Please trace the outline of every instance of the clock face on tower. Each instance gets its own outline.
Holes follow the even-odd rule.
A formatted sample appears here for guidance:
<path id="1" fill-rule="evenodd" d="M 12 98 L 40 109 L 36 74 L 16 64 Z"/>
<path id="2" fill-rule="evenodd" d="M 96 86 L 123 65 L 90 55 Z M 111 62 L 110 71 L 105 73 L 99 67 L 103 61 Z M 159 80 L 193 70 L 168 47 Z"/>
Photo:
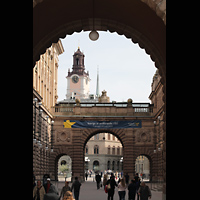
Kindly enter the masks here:
<path id="1" fill-rule="evenodd" d="M 75 76 L 72 77 L 72 82 L 74 83 L 78 83 L 79 79 L 79 77 L 75 75 Z"/>

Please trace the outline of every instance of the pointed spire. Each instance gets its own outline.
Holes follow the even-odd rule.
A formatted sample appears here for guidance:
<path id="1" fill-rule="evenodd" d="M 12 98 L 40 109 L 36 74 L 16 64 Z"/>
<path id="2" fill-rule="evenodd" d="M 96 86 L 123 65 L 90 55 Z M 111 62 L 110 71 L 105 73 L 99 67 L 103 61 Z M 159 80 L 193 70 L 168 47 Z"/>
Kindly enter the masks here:
<path id="1" fill-rule="evenodd" d="M 99 88 L 99 67 L 97 67 L 97 79 L 96 92 L 96 96 L 97 98 L 100 97 Z"/>
<path id="2" fill-rule="evenodd" d="M 78 48 L 80 51 L 80 40 L 78 40 Z"/>

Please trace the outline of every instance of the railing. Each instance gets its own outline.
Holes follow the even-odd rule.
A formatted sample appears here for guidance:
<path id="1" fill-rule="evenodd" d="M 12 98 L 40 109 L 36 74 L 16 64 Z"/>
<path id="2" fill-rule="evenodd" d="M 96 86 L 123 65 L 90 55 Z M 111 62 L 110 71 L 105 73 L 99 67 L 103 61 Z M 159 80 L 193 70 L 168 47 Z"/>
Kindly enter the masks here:
<path id="1" fill-rule="evenodd" d="M 65 107 L 55 106 L 55 112 L 74 112 L 74 107 Z"/>
<path id="2" fill-rule="evenodd" d="M 104 115 L 109 116 L 107 115 L 119 116 L 123 116 L 130 115 L 130 113 L 141 116 L 142 115 L 151 115 L 152 112 L 153 114 L 153 106 L 155 105 L 148 103 L 132 103 L 132 106 L 131 105 L 125 102 L 101 103 L 89 103 L 83 102 L 85 103 L 80 103 L 78 107 L 75 102 L 71 103 L 63 103 L 57 104 L 54 108 L 53 106 L 55 114 L 56 113 L 60 113 L 62 115 L 67 115 L 71 114 L 72 115 L 77 115 L 77 111 L 79 114 L 86 115 Z M 132 110 L 131 107 L 133 108 Z"/>

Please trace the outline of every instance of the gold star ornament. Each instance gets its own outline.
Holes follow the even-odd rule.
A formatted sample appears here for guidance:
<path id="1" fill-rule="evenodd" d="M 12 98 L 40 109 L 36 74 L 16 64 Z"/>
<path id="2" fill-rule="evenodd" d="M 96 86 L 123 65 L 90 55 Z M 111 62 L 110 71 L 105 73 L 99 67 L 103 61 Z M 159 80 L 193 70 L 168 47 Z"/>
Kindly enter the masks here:
<path id="1" fill-rule="evenodd" d="M 71 126 L 77 122 L 70 122 L 70 120 L 67 120 L 63 122 L 64 129 L 65 128 L 73 128 Z"/>

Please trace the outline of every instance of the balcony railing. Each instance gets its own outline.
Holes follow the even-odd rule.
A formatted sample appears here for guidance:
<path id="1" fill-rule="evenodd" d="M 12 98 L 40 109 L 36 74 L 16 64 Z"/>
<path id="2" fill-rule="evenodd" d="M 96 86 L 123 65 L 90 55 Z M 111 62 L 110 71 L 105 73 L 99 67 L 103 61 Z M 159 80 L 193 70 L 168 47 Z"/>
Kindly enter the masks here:
<path id="1" fill-rule="evenodd" d="M 143 115 L 147 116 L 151 115 L 152 112 L 153 114 L 153 106 L 155 105 L 148 103 L 132 103 L 132 107 L 125 102 L 120 102 L 116 103 L 82 103 L 78 106 L 74 103 L 66 103 L 58 104 L 54 107 L 53 108 L 56 116 L 57 115 L 77 115 L 78 112 L 78 115 L 102 115 L 109 116 L 107 115 L 113 116 L 117 116 L 122 115 L 120 116 L 133 115 Z"/>

